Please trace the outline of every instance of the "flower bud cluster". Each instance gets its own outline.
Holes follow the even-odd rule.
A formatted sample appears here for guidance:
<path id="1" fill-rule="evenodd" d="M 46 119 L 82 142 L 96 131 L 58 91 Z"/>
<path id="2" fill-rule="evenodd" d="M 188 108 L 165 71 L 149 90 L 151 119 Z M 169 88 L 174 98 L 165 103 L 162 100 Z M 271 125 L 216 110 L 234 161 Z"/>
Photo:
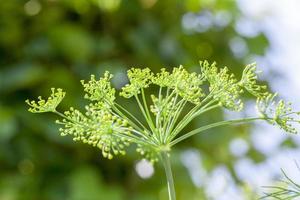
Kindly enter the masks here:
<path id="1" fill-rule="evenodd" d="M 85 93 L 86 91 L 85 98 L 90 100 L 92 101 L 105 102 L 106 102 L 112 105 L 115 99 L 115 89 L 111 87 L 110 79 L 114 76 L 107 71 L 103 74 L 105 75 L 98 80 L 97 81 L 94 75 L 91 75 L 91 79 L 87 82 L 86 83 L 83 79 L 81 82 L 84 88 Z"/>
<path id="2" fill-rule="evenodd" d="M 129 98 L 140 93 L 140 91 L 142 88 L 146 88 L 151 84 L 151 80 L 153 76 L 153 74 L 149 68 L 141 69 L 137 68 L 133 68 L 129 70 L 128 69 L 127 76 L 128 74 L 129 84 L 126 84 L 122 89 L 122 93 L 121 91 L 120 95 L 126 98 Z"/>
<path id="3" fill-rule="evenodd" d="M 293 123 L 300 123 L 300 121 L 295 119 L 293 116 L 298 115 L 299 117 L 300 113 L 298 112 L 293 112 L 291 107 L 291 103 L 288 102 L 288 103 L 283 100 L 275 101 L 277 95 L 276 93 L 274 94 L 270 94 L 263 98 L 258 98 L 257 101 L 257 109 L 261 116 L 265 118 L 267 121 L 273 125 L 277 125 L 278 126 L 283 130 L 290 133 L 297 133 L 297 130 L 293 127 Z"/>
<path id="4" fill-rule="evenodd" d="M 125 135 L 129 135 L 131 134 L 129 130 L 127 121 L 116 116 L 110 113 L 103 110 L 101 111 L 96 111 L 91 108 L 88 105 L 86 114 L 83 114 L 79 111 L 73 108 L 72 108 L 64 113 L 66 118 L 61 121 L 57 121 L 57 123 L 63 125 L 64 127 L 59 129 L 61 136 L 72 135 L 74 141 L 80 141 L 101 149 L 102 151 L 102 155 L 107 158 L 112 159 L 114 155 L 125 155 L 125 146 L 129 146 L 130 142 Z"/>
<path id="5" fill-rule="evenodd" d="M 206 61 L 200 63 L 202 73 L 205 78 L 209 83 L 209 89 L 213 96 L 213 98 L 217 100 L 220 104 L 221 105 L 230 110 L 237 111 L 239 111 L 243 109 L 243 103 L 240 98 L 241 93 L 243 93 L 242 89 L 239 85 L 237 80 L 233 74 L 229 74 L 228 72 L 228 68 L 226 67 L 220 69 L 220 70 L 216 67 L 216 63 L 211 64 L 211 65 Z"/>
<path id="6" fill-rule="evenodd" d="M 170 87 L 174 81 L 171 77 L 170 73 L 164 68 L 163 69 L 162 67 L 161 72 L 157 73 L 156 75 L 152 77 L 152 83 L 161 87 Z"/>
<path id="7" fill-rule="evenodd" d="M 190 102 L 195 104 L 199 104 L 200 102 L 200 98 L 204 96 L 201 86 L 203 83 L 202 76 L 197 74 L 198 73 L 190 73 L 185 69 L 181 66 L 177 68 L 172 69 L 174 70 L 173 71 L 171 75 L 172 83 L 170 87 L 175 90 L 177 94 L 181 96 L 184 99 Z"/>
<path id="8" fill-rule="evenodd" d="M 202 77 L 196 73 L 190 73 L 182 66 L 177 67 L 179 68 L 174 68 L 171 74 L 168 72 L 163 68 L 160 73 L 158 73 L 153 77 L 152 82 L 157 85 L 161 87 L 166 87 L 172 89 L 180 96 L 184 99 L 194 104 L 199 104 L 200 102 L 200 98 L 204 96 L 201 86 L 203 82 Z"/>
<path id="9" fill-rule="evenodd" d="M 267 96 L 269 94 L 267 91 L 267 86 L 265 85 L 259 85 L 257 82 L 258 77 L 257 74 L 260 73 L 256 71 L 256 64 L 254 63 L 252 64 L 247 65 L 243 71 L 242 77 L 240 82 L 239 83 L 240 86 L 243 87 L 250 93 L 256 97 L 262 98 Z"/>
<path id="10" fill-rule="evenodd" d="M 54 112 L 59 104 L 63 99 L 64 98 L 66 93 L 61 89 L 60 88 L 56 89 L 55 88 L 51 88 L 51 93 L 50 98 L 49 96 L 47 100 L 43 99 L 40 95 L 38 98 L 38 100 L 37 102 L 33 100 L 33 101 L 26 100 L 26 103 L 31 107 L 27 110 L 33 113 L 53 112 Z"/>

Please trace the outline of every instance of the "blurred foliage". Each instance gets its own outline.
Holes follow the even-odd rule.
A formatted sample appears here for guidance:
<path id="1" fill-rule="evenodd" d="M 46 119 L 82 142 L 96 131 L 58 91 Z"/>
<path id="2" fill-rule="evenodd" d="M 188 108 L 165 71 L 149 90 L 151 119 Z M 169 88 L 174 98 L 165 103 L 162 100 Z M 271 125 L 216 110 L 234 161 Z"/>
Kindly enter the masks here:
<path id="1" fill-rule="evenodd" d="M 234 23 L 239 14 L 233 0 L 168 0 L 164 1 L 152 0 L 10 0 L 0 2 L 0 200 L 63 199 L 79 200 L 124 199 L 138 200 L 167 199 L 167 191 L 161 165 L 155 166 L 155 174 L 151 179 L 143 180 L 133 170 L 139 156 L 132 150 L 128 156 L 110 161 L 103 159 L 97 150 L 86 145 L 76 144 L 69 138 L 60 138 L 52 115 L 37 116 L 26 112 L 25 99 L 47 94 L 50 87 L 66 88 L 67 95 L 60 109 L 77 104 L 83 105 L 82 99 L 83 93 L 79 80 L 88 78 L 91 73 L 101 75 L 106 69 L 115 74 L 113 85 L 118 88 L 126 83 L 125 71 L 130 67 L 148 67 L 155 71 L 162 67 L 172 67 L 182 64 L 194 71 L 199 70 L 197 61 L 205 59 L 229 66 L 235 73 L 241 73 L 244 60 L 234 56 L 229 46 L 229 41 L 238 35 L 234 28 Z M 208 171 L 218 164 L 226 164 L 230 169 L 234 159 L 228 151 L 228 142 L 235 136 L 248 138 L 248 126 L 239 126 L 231 128 L 215 129 L 179 145 L 173 156 L 173 161 L 178 199 L 200 199 L 204 197 L 203 190 L 193 185 L 187 171 L 179 160 L 180 150 L 193 147 L 201 150 Z M 247 55 L 260 54 L 267 44 L 264 35 L 256 38 L 243 38 L 250 47 Z M 208 26 L 185 27 L 184 18 L 190 15 L 207 18 Z M 194 122 L 191 126 L 197 126 L 223 117 L 223 111 L 218 111 Z M 220 24 L 213 21 L 219 13 L 226 13 L 229 18 L 228 24 Z M 136 110 L 132 103 L 122 99 L 131 110 Z M 253 153 L 252 157 L 260 157 L 259 153 Z M 190 25 L 195 23 L 188 21 Z"/>

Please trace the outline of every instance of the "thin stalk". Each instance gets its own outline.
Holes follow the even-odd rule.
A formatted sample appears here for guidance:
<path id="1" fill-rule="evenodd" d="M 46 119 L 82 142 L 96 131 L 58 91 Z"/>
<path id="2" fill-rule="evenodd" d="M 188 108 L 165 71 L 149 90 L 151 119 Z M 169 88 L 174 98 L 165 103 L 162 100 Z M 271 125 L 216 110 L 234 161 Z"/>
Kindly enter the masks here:
<path id="1" fill-rule="evenodd" d="M 244 123 L 257 120 L 265 120 L 268 118 L 262 117 L 256 117 L 254 118 L 247 118 L 234 120 L 230 120 L 222 121 L 207 125 L 196 129 L 185 134 L 174 140 L 170 143 L 170 147 L 173 146 L 178 143 L 196 134 L 212 128 L 238 123 Z"/>
<path id="2" fill-rule="evenodd" d="M 123 107 L 122 109 L 120 105 L 116 103 L 114 104 L 110 104 L 110 103 L 106 101 L 106 103 L 108 103 L 111 107 L 114 112 L 110 112 L 113 114 L 115 114 L 126 119 L 131 126 L 142 132 L 144 131 L 134 122 L 127 116 L 115 106 L 117 105 L 124 111 L 128 114 L 130 112 L 125 109 Z M 140 124 L 141 124 L 138 120 L 137 121 L 135 117 L 134 119 Z M 131 114 L 130 116 L 132 116 Z M 114 113 L 115 112 L 117 113 Z M 143 128 L 143 125 L 142 126 Z"/>
<path id="3" fill-rule="evenodd" d="M 211 101 L 204 105 L 202 104 L 210 99 L 208 97 L 212 95 L 210 93 L 201 103 L 197 105 L 189 111 L 189 113 L 185 116 L 183 120 L 180 121 L 177 125 L 174 130 L 174 134 L 176 135 L 179 132 L 189 123 L 194 119 L 195 115 L 195 113 L 199 114 L 199 112 L 203 112 L 201 111 L 205 109 L 205 108 L 209 106 L 215 102 L 215 100 L 211 100 Z M 203 106 L 202 107 L 202 108 L 199 107 Z M 179 131 L 176 130 L 179 129 Z"/>
<path id="4" fill-rule="evenodd" d="M 154 144 L 149 142 L 149 140 L 145 140 L 142 138 L 140 138 L 134 135 L 128 135 L 120 133 L 116 133 L 117 136 L 121 138 L 125 138 L 131 141 L 132 142 L 134 142 L 138 144 L 148 145 L 151 144 L 149 145 L 154 145 Z"/>
<path id="5" fill-rule="evenodd" d="M 153 122 L 150 122 L 146 113 L 143 106 L 140 101 L 138 96 L 136 95 L 135 94 L 135 98 L 143 115 L 144 115 L 144 117 L 152 133 L 153 139 L 155 139 L 157 143 L 160 143 L 158 136 L 157 138 L 156 130 L 153 124 L 151 123 Z M 145 130 L 146 132 L 148 131 L 146 130 Z"/>
<path id="6" fill-rule="evenodd" d="M 155 120 L 156 126 L 156 127 L 159 131 L 161 127 L 160 118 L 161 114 L 161 110 L 160 109 L 156 116 Z M 159 90 L 158 98 L 160 102 L 162 97 L 161 96 L 162 91 L 162 87 L 160 87 Z"/>
<path id="7" fill-rule="evenodd" d="M 147 130 L 147 129 L 137 118 L 126 109 L 120 105 L 116 103 L 114 104 L 121 109 L 133 119 L 145 130 Z"/>
<path id="8" fill-rule="evenodd" d="M 167 180 L 168 189 L 169 199 L 170 200 L 176 200 L 176 195 L 175 190 L 173 177 L 171 168 L 170 159 L 169 153 L 166 151 L 162 151 L 161 154 L 161 159 L 164 167 Z"/>
<path id="9" fill-rule="evenodd" d="M 169 130 L 171 120 L 173 116 L 172 117 L 173 113 L 174 115 L 173 111 L 171 111 L 172 113 L 168 115 L 166 119 L 165 118 L 164 123 L 163 132 L 161 133 L 163 138 L 163 142 L 165 142 L 167 138 L 168 134 L 168 128 Z M 178 96 L 178 94 L 176 94 L 174 98 L 175 98 L 173 102 L 171 110 L 175 110 L 176 106 L 177 105 L 179 104 L 176 104 Z M 175 111 L 174 112 L 176 113 Z"/>
<path id="10" fill-rule="evenodd" d="M 150 142 L 150 138 L 145 133 L 141 133 L 140 131 L 134 129 L 126 128 L 122 128 L 122 130 L 128 131 L 134 133 L 135 133 L 135 134 L 139 139 L 144 140 L 144 139 L 148 142 Z"/>
<path id="11" fill-rule="evenodd" d="M 138 96 L 136 95 L 135 94 L 135 98 L 142 113 L 148 125 L 153 133 L 155 132 L 155 127 L 153 127 L 151 122 L 149 121 L 152 119 L 148 119 L 148 116 L 141 102 L 140 101 Z"/>
<path id="12" fill-rule="evenodd" d="M 112 112 L 112 114 L 115 114 L 119 116 L 120 117 L 122 117 L 127 120 L 130 125 L 136 129 L 142 132 L 143 132 L 143 129 L 142 129 L 134 122 L 128 117 L 123 113 L 115 106 L 112 106 L 112 108 L 115 113 Z M 147 130 L 146 128 L 145 130 Z"/>
<path id="13" fill-rule="evenodd" d="M 183 121 L 185 122 L 180 125 L 178 123 L 177 127 L 175 127 L 174 131 L 170 134 L 170 138 L 172 139 L 177 136 L 176 135 L 180 133 L 180 131 L 184 129 L 193 119 L 206 112 L 216 108 L 220 106 L 217 104 L 218 105 L 214 105 L 210 107 L 206 108 L 206 106 L 203 107 L 203 108 L 196 112 L 192 115 L 184 120 Z"/>
<path id="14" fill-rule="evenodd" d="M 63 118 L 68 119 L 64 114 L 60 112 L 55 110 L 55 111 L 52 112 L 58 115 Z"/>
<path id="15" fill-rule="evenodd" d="M 158 131 L 157 131 L 151 116 L 149 111 L 147 102 L 145 96 L 144 90 L 142 88 L 141 90 L 142 95 L 142 99 L 144 106 L 144 111 L 146 115 L 148 120 L 147 121 L 148 125 L 149 123 L 150 129 L 152 126 L 152 130 L 154 133 L 155 135 L 156 133 L 158 138 L 159 136 Z"/>
<path id="16" fill-rule="evenodd" d="M 187 115 L 186 116 L 187 118 L 194 114 L 201 106 L 205 105 L 204 106 L 210 105 L 209 104 L 210 102 L 204 105 L 204 102 L 205 104 L 212 96 L 213 89 L 201 102 L 192 109 L 191 109 Z"/>
<path id="17" fill-rule="evenodd" d="M 175 125 L 183 109 L 187 102 L 187 101 L 183 99 L 178 103 L 177 110 L 174 112 L 176 113 L 175 116 L 173 116 L 171 120 L 170 125 L 168 125 L 167 134 L 166 133 L 167 137 L 165 139 L 168 141 L 172 141 L 168 139 L 170 138 L 170 136 Z"/>

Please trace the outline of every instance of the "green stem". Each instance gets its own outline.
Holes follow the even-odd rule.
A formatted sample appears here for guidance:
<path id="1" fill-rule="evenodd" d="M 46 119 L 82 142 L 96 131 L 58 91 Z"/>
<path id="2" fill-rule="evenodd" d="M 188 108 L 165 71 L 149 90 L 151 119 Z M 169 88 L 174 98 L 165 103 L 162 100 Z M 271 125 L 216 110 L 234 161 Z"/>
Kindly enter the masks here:
<path id="1" fill-rule="evenodd" d="M 59 112 L 56 110 L 52 112 L 58 115 L 63 118 L 67 119 L 67 118 L 64 114 Z"/>
<path id="2" fill-rule="evenodd" d="M 140 125 L 144 130 L 148 130 L 147 129 L 137 118 L 126 109 L 117 103 L 115 103 L 116 107 L 118 107 L 122 110 L 129 116 L 139 124 L 137 125 Z M 127 116 L 124 115 L 126 118 L 127 120 Z"/>
<path id="3" fill-rule="evenodd" d="M 136 94 L 135 96 L 136 100 L 141 111 L 146 121 L 149 126 L 149 127 L 153 133 L 155 133 L 155 129 L 152 125 L 152 124 L 148 118 L 148 115 L 147 115 L 145 110 L 141 102 L 140 101 L 138 96 Z"/>
<path id="4" fill-rule="evenodd" d="M 142 88 L 141 90 L 142 95 L 142 99 L 144 106 L 144 111 L 146 112 L 147 118 L 148 118 L 147 123 L 149 123 L 149 126 L 152 127 L 153 131 L 157 132 L 154 130 L 156 130 L 155 126 L 149 111 L 147 103 L 145 96 L 144 90 Z"/>
<path id="5" fill-rule="evenodd" d="M 176 195 L 175 190 L 173 177 L 171 167 L 170 160 L 170 156 L 168 152 L 166 151 L 162 151 L 161 154 L 161 159 L 164 167 L 167 180 L 168 189 L 169 199 L 170 200 L 176 200 Z"/>
<path id="6" fill-rule="evenodd" d="M 176 135 L 180 133 L 180 131 L 184 129 L 186 125 L 188 125 L 193 119 L 206 112 L 216 108 L 220 106 L 217 104 L 218 105 L 214 105 L 210 107 L 206 108 L 208 106 L 205 106 L 198 111 L 194 112 L 193 114 L 188 117 L 184 117 L 186 118 L 182 120 L 183 122 L 182 124 L 178 124 L 175 128 L 170 135 L 171 140 L 172 139 L 176 137 Z"/>
<path id="7" fill-rule="evenodd" d="M 170 138 L 173 129 L 181 113 L 187 102 L 186 100 L 182 99 L 181 102 L 179 102 L 177 107 L 179 108 L 175 111 L 175 116 L 173 116 L 169 126 L 168 127 L 167 132 L 166 136 L 167 135 L 166 139 L 168 142 L 172 140 L 171 136 Z"/>
<path id="8" fill-rule="evenodd" d="M 178 143 L 196 134 L 212 128 L 238 123 L 244 123 L 257 120 L 265 120 L 268 118 L 262 117 L 257 117 L 253 118 L 248 118 L 233 120 L 222 121 L 207 125 L 196 129 L 185 134 L 174 140 L 170 143 L 170 146 L 173 146 Z"/>
<path id="9" fill-rule="evenodd" d="M 114 105 L 113 104 L 112 108 L 115 113 L 112 112 L 112 114 L 116 114 L 117 116 L 122 117 L 127 120 L 130 125 L 136 129 L 142 132 L 147 129 L 142 130 L 144 129 L 142 129 L 134 122 L 128 117 L 123 113 Z"/>

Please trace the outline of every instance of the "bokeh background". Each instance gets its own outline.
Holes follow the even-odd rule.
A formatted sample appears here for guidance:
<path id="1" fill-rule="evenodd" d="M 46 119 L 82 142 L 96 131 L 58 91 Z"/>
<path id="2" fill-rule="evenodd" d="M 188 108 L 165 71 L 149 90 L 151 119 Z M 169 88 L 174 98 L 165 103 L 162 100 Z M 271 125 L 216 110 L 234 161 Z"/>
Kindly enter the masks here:
<path id="1" fill-rule="evenodd" d="M 36 115 L 27 112 L 26 99 L 41 95 L 48 96 L 51 87 L 64 87 L 68 94 L 59 109 L 64 110 L 71 106 L 83 108 L 85 102 L 79 80 L 88 79 L 91 73 L 100 76 L 106 69 L 115 74 L 113 81 L 114 87 L 119 88 L 127 82 L 126 70 L 131 67 L 148 67 L 157 72 L 162 67 L 170 68 L 182 64 L 192 71 L 199 71 L 198 60 L 216 61 L 221 66 L 227 66 L 240 77 L 245 64 L 257 61 L 260 70 L 264 71 L 260 78 L 268 84 L 272 91 L 277 91 L 285 98 L 293 102 L 296 109 L 300 109 L 300 11 L 300 3 L 296 0 L 166 0 L 162 1 L 154 0 L 10 0 L 0 2 L 0 200 L 144 200 L 167 200 L 167 190 L 162 166 L 157 163 L 154 167 L 145 161 L 141 161 L 139 156 L 132 148 L 126 157 L 120 157 L 110 161 L 102 158 L 100 151 L 87 145 L 72 142 L 71 138 L 60 137 L 54 121 L 57 117 L 50 114 Z M 262 186 L 273 184 L 280 176 L 281 167 L 296 181 L 300 181 L 300 173 L 293 162 L 299 160 L 300 150 L 300 136 L 291 136 L 262 122 L 254 125 L 242 125 L 211 130 L 179 144 L 173 151 L 172 164 L 179 200 L 196 200 L 200 199 L 229 200 L 255 199 L 263 192 Z M 219 110 L 194 121 L 190 128 L 218 120 L 256 114 L 253 99 L 248 98 L 245 112 L 238 114 L 224 110 Z M 134 112 L 138 112 L 130 102 L 123 101 Z"/>

